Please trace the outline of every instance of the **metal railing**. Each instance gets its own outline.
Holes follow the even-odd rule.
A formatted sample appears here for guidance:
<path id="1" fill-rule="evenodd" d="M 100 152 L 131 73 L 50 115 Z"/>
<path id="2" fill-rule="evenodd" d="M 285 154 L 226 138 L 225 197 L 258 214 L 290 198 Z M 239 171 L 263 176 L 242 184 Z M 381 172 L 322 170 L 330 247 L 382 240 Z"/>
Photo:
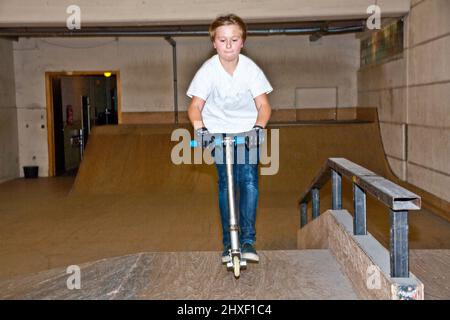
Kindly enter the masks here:
<path id="1" fill-rule="evenodd" d="M 370 194 L 390 208 L 390 277 L 409 277 L 409 255 L 408 232 L 408 211 L 421 209 L 421 197 L 390 181 L 344 158 L 329 158 L 305 193 L 300 197 L 300 223 L 301 229 L 307 222 L 307 204 L 312 198 L 312 219 L 316 219 L 319 215 L 320 193 L 321 188 L 331 177 L 332 191 L 332 210 L 342 210 L 342 175 L 353 182 L 353 201 L 354 205 L 353 226 L 354 235 L 367 235 L 366 214 L 366 192 Z"/>

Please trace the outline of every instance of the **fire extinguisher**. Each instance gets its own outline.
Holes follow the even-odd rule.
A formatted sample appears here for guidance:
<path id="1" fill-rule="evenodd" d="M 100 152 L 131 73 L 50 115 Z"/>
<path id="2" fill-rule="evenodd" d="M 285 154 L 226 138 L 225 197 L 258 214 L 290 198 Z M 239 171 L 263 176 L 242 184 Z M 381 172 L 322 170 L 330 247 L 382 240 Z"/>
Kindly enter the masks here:
<path id="1" fill-rule="evenodd" d="M 73 123 L 73 111 L 72 104 L 71 106 L 70 104 L 66 106 L 66 124 L 68 125 L 72 125 Z"/>

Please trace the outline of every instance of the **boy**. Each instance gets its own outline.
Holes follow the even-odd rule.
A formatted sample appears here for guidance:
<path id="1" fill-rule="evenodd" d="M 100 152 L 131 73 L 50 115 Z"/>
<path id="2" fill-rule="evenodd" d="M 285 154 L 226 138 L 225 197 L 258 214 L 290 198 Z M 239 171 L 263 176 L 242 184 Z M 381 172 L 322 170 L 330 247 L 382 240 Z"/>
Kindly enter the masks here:
<path id="1" fill-rule="evenodd" d="M 210 37 L 217 54 L 207 60 L 197 72 L 186 94 L 193 99 L 188 108 L 188 115 L 196 133 L 200 137 L 211 134 L 236 134 L 250 132 L 252 137 L 259 136 L 260 130 L 265 128 L 270 117 L 271 109 L 267 96 L 273 89 L 260 68 L 250 59 L 240 53 L 246 38 L 246 24 L 236 15 L 230 14 L 224 16 L 220 16 L 213 21 L 209 28 Z M 233 167 L 235 186 L 240 195 L 239 205 L 240 239 L 242 259 L 258 262 L 259 258 L 254 247 L 256 236 L 255 226 L 258 195 L 258 164 L 234 162 Z M 224 249 L 222 256 L 222 263 L 230 261 L 229 251 L 230 247 L 228 190 L 225 164 L 216 163 L 219 189 L 219 204 L 221 217 Z M 255 139 L 250 140 L 254 147 Z"/>

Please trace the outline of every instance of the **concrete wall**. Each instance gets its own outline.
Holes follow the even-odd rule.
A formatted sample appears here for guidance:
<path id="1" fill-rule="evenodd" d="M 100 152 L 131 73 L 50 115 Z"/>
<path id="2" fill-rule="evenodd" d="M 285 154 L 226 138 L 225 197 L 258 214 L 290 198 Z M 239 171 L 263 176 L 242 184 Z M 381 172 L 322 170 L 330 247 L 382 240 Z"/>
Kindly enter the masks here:
<path id="1" fill-rule="evenodd" d="M 443 199 L 450 201 L 450 59 L 450 0 L 417 0 L 412 2 L 410 14 L 406 19 L 405 30 L 405 47 L 403 58 L 360 70 L 358 74 L 358 105 L 377 105 L 381 122 L 381 128 L 386 155 L 395 174 L 399 177 Z"/>
<path id="2" fill-rule="evenodd" d="M 371 5 L 376 4 L 381 7 L 384 16 L 402 16 L 408 11 L 410 0 L 282 0 L 275 1 L 269 0 L 197 0 L 193 1 L 179 0 L 129 0 L 125 1 L 119 0 L 79 0 L 75 1 L 67 0 L 54 1 L 42 0 L 0 0 L 0 26 L 46 26 L 51 25 L 66 26 L 66 20 L 69 16 L 65 9 L 74 4 L 78 5 L 81 10 L 81 20 L 82 26 L 97 25 L 133 25 L 183 23 L 208 23 L 218 14 L 227 13 L 231 10 L 235 13 L 240 15 L 248 21 L 258 21 L 307 20 L 323 20 L 367 17 L 366 9 Z"/>
<path id="3" fill-rule="evenodd" d="M 338 87 L 338 107 L 344 107 L 355 106 L 357 101 L 356 79 L 356 72 L 359 67 L 359 44 L 352 34 L 346 35 L 325 37 L 315 43 L 310 43 L 307 36 L 288 36 L 260 37 L 248 38 L 244 48 L 243 53 L 250 57 L 261 67 L 275 90 L 269 95 L 273 109 L 285 109 L 306 106 L 296 99 L 296 93 L 299 88 L 315 88 Z M 202 38 L 181 38 L 177 40 L 179 44 L 179 96 L 180 110 L 185 110 L 190 100 L 185 94 L 186 90 L 193 76 L 204 60 L 215 53 L 211 48 L 209 40 Z M 320 102 L 321 96 L 319 91 L 315 96 Z M 277 48 L 284 48 L 278 51 Z"/>
<path id="4" fill-rule="evenodd" d="M 0 126 L 0 182 L 2 182 L 17 177 L 19 173 L 18 141 L 17 114 L 15 94 L 14 72 L 13 55 L 13 49 L 12 42 L 8 40 L 0 39 Z"/>
<path id="5" fill-rule="evenodd" d="M 54 71 L 81 71 L 120 70 L 121 102 L 121 112 L 173 111 L 172 47 L 162 38 L 74 38 L 70 39 L 50 38 L 21 39 L 14 47 L 16 82 L 16 96 L 19 113 L 20 165 L 25 165 L 31 155 L 36 155 L 43 176 L 48 174 L 48 154 L 46 120 L 45 72 Z M 344 35 L 325 37 L 315 43 L 310 44 L 307 36 L 281 36 L 248 38 L 245 48 L 245 53 L 257 62 L 265 72 L 275 90 L 270 96 L 272 105 L 276 109 L 296 107 L 296 88 L 325 87 L 338 87 L 338 106 L 355 106 L 357 101 L 356 72 L 359 67 L 359 42 L 352 34 Z M 184 94 L 196 71 L 207 58 L 214 54 L 209 38 L 201 38 L 176 38 L 177 44 L 178 84 L 179 110 L 186 110 L 190 99 Z M 25 120 L 30 120 L 30 128 L 25 128 Z"/>

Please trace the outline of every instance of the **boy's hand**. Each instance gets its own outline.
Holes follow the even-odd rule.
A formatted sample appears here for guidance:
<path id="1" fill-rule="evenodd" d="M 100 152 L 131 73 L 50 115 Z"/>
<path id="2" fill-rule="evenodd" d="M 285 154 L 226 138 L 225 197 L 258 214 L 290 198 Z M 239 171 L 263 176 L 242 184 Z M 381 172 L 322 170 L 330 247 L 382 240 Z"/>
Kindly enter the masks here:
<path id="1" fill-rule="evenodd" d="M 250 130 L 246 136 L 246 145 L 249 149 L 258 147 L 260 144 L 264 143 L 264 136 L 263 127 L 259 125 L 254 125 L 254 126 L 251 131 Z"/>
<path id="2" fill-rule="evenodd" d="M 196 135 L 196 139 L 198 142 L 202 147 L 203 148 L 207 148 L 211 143 L 213 139 L 212 135 L 211 135 L 206 127 L 202 127 L 195 130 Z"/>
<path id="3" fill-rule="evenodd" d="M 196 129 L 196 133 L 197 137 L 200 137 L 209 133 L 208 129 L 206 127 L 203 127 Z"/>

